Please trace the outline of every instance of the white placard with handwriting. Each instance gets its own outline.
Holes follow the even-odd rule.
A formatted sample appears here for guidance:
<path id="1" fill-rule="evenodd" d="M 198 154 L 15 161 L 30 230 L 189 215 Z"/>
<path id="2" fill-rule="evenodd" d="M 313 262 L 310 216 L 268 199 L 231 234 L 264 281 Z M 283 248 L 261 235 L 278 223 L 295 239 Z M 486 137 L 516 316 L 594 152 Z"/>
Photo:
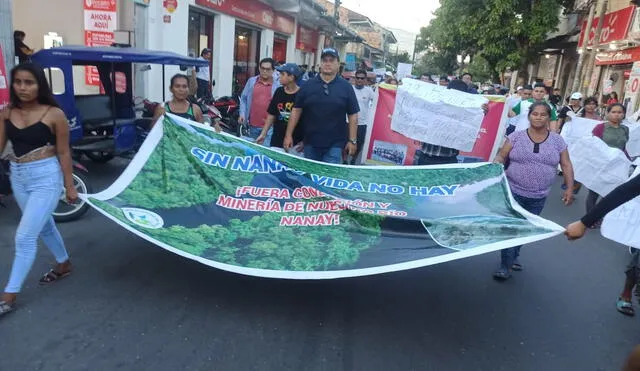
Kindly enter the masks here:
<path id="1" fill-rule="evenodd" d="M 445 88 L 437 85 L 411 79 L 405 79 L 398 89 L 395 107 L 392 117 L 391 129 L 409 138 L 426 143 L 457 149 L 463 151 L 471 151 L 476 141 L 484 116 L 481 106 L 489 101 L 482 96 Z"/>

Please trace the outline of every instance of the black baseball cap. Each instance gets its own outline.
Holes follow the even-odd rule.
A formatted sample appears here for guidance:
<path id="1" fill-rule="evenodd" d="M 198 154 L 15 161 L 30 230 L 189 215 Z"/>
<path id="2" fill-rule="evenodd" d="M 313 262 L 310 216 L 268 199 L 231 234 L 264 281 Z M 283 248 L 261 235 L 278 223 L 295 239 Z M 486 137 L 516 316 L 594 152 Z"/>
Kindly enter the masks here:
<path id="1" fill-rule="evenodd" d="M 335 49 L 331 48 L 327 48 L 323 49 L 321 54 L 321 58 L 323 58 L 326 56 L 332 56 L 339 60 L 340 58 L 338 53 Z"/>

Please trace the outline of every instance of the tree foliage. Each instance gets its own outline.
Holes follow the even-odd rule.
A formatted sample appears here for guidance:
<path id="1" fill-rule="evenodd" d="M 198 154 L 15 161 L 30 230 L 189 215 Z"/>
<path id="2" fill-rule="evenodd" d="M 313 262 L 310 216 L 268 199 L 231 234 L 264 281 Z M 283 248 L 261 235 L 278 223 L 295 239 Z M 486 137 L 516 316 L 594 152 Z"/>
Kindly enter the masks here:
<path id="1" fill-rule="evenodd" d="M 414 67 L 415 74 L 428 73 L 431 75 L 435 74 L 440 76 L 453 74 L 458 68 L 455 55 L 444 53 L 434 53 L 430 52 L 423 55 Z"/>
<path id="2" fill-rule="evenodd" d="M 387 59 L 387 66 L 393 70 L 397 69 L 398 63 L 410 63 L 412 62 L 411 57 L 407 51 L 397 54 L 390 54 Z"/>
<path id="3" fill-rule="evenodd" d="M 435 17 L 428 26 L 422 28 L 416 46 L 418 51 L 424 51 L 448 60 L 441 64 L 445 70 L 457 67 L 457 56 L 465 57 L 470 56 L 473 64 L 473 58 L 481 55 L 493 75 L 507 67 L 526 72 L 526 66 L 536 59 L 543 46 L 547 34 L 554 31 L 558 25 L 561 8 L 571 9 L 574 0 L 440 0 L 440 6 L 435 13 Z"/>

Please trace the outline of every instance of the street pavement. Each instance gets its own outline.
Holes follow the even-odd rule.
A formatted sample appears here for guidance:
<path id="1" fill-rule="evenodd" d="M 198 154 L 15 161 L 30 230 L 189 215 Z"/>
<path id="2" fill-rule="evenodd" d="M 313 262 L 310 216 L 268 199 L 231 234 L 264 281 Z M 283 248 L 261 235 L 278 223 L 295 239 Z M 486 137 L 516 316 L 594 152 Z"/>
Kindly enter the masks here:
<path id="1" fill-rule="evenodd" d="M 495 282 L 490 275 L 498 263 L 499 252 L 413 270 L 369 277 L 323 281 L 293 281 L 253 278 L 221 271 L 172 254 L 137 237 L 92 210 L 79 221 L 59 225 L 75 265 L 74 275 L 50 286 L 40 287 L 37 282 L 53 261 L 46 248 L 41 247 L 16 311 L 0 320 L 0 371 L 53 370 L 465 370 L 546 370 L 619 370 L 631 348 L 640 341 L 640 318 L 627 318 L 615 311 L 615 300 L 623 284 L 623 271 L 629 257 L 627 249 L 601 237 L 598 231 L 590 231 L 585 239 L 570 244 L 561 236 L 524 247 L 522 255 L 524 270 L 505 283 Z M 13 238 L 19 215 L 16 205 L 10 200 L 8 209 L 0 209 L 0 283 L 5 284 L 13 256 Z M 582 215 L 586 192 L 582 191 L 573 207 L 562 207 L 558 182 L 542 216 L 564 225 Z M 107 165 L 87 164 L 96 191 L 107 187 L 120 173 L 127 163 L 115 160 Z"/>

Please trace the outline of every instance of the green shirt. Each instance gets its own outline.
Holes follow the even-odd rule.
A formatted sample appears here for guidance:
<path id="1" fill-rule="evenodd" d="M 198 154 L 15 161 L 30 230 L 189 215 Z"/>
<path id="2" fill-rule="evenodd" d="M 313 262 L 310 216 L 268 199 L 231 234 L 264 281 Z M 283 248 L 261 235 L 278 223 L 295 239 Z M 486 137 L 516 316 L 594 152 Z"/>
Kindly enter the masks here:
<path id="1" fill-rule="evenodd" d="M 604 129 L 602 139 L 609 147 L 616 148 L 625 151 L 626 144 L 629 138 L 629 128 L 621 124 L 619 127 L 615 127 L 608 122 L 604 123 Z"/>
<path id="2" fill-rule="evenodd" d="M 529 99 L 525 101 L 522 101 L 515 105 L 512 109 L 516 115 L 520 115 L 520 114 L 523 109 L 528 112 L 529 107 L 536 101 L 532 98 Z M 551 109 L 551 115 L 550 120 L 553 121 L 557 121 L 557 114 L 556 109 L 551 103 L 544 101 L 544 102 L 548 104 Z"/>

